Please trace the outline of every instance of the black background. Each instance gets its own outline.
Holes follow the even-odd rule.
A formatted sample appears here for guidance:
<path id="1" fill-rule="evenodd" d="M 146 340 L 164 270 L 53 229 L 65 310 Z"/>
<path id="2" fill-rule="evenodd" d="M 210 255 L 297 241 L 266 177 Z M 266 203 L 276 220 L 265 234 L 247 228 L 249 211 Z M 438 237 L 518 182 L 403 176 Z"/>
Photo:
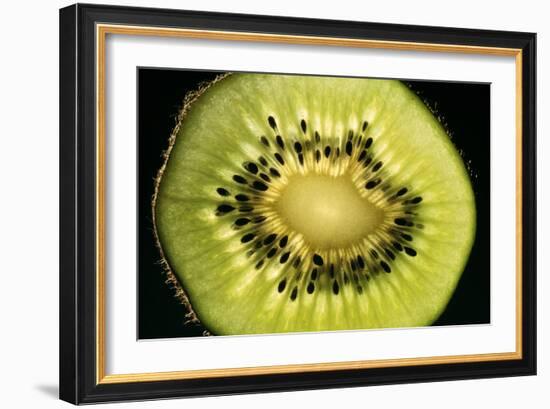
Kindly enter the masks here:
<path id="1" fill-rule="evenodd" d="M 217 76 L 217 72 L 139 68 L 138 73 L 138 221 L 138 338 L 143 339 L 180 337 L 201 335 L 204 329 L 200 326 L 184 325 L 185 309 L 174 296 L 174 292 L 165 282 L 166 277 L 159 262 L 160 256 L 154 242 L 151 212 L 151 201 L 156 173 L 162 164 L 162 152 L 167 148 L 168 138 L 176 122 L 176 117 L 186 93 L 197 89 L 201 82 L 211 80 Z M 490 322 L 489 208 L 490 192 L 490 86 L 486 84 L 457 83 L 425 81 L 407 81 L 413 90 L 441 116 L 469 168 L 476 198 L 477 218 L 477 229 L 475 242 L 467 265 L 455 292 L 446 309 L 433 325 L 477 324 Z"/>

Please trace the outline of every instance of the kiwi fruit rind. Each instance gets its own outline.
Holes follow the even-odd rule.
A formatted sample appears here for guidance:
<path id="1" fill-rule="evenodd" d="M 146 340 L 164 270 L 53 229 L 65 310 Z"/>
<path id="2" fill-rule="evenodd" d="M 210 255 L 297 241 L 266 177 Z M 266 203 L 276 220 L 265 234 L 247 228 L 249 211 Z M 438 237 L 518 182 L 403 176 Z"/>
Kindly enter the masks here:
<path id="1" fill-rule="evenodd" d="M 179 296 L 190 310 L 190 316 L 216 335 L 226 335 L 424 326 L 432 324 L 447 306 L 468 259 L 475 233 L 475 203 L 469 175 L 460 155 L 436 117 L 407 85 L 396 80 L 257 74 L 226 74 L 187 97 L 157 179 L 153 205 L 155 234 L 170 280 L 177 285 Z"/>

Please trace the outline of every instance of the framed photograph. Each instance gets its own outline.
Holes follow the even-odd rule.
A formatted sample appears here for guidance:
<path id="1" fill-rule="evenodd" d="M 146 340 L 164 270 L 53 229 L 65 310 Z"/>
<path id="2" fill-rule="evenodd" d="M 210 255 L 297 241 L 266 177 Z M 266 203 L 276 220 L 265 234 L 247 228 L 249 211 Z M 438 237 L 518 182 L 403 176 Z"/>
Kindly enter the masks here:
<path id="1" fill-rule="evenodd" d="M 84 403 L 524 375 L 536 374 L 535 34 L 524 33 L 106 6 L 74 5 L 60 10 L 60 238 L 60 399 L 77 404 Z"/>

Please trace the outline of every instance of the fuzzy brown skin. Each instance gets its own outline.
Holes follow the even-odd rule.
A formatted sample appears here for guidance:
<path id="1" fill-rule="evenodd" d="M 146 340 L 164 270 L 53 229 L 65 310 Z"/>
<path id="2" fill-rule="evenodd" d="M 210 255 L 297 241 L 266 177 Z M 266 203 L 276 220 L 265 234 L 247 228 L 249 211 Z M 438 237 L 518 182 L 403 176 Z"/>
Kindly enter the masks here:
<path id="1" fill-rule="evenodd" d="M 412 91 L 422 100 L 424 104 L 437 119 L 447 134 L 449 138 L 459 153 L 463 161 L 469 175 L 471 179 L 476 179 L 478 176 L 476 171 L 472 167 L 472 162 L 467 156 L 466 152 L 458 148 L 454 142 L 454 135 L 448 124 L 444 115 L 439 112 L 435 101 L 428 100 L 422 93 L 415 90 L 412 84 L 405 81 L 404 84 Z"/>
<path id="2" fill-rule="evenodd" d="M 168 146 L 162 155 L 164 161 L 157 173 L 155 180 L 155 185 L 151 205 L 154 238 L 160 257 L 160 263 L 163 268 L 166 278 L 165 283 L 174 290 L 174 296 L 184 307 L 186 311 L 184 318 L 184 325 L 202 325 L 199 319 L 194 311 L 187 295 L 177 277 L 173 272 L 166 258 L 161 244 L 159 238 L 156 221 L 156 205 L 159 187 L 172 149 L 174 145 L 182 123 L 186 116 L 191 106 L 208 88 L 230 75 L 230 73 L 220 75 L 210 82 L 201 83 L 196 91 L 192 91 L 186 94 L 180 110 L 176 119 L 176 124 L 172 131 L 168 141 Z M 204 330 L 203 335 L 208 336 L 212 335 L 208 330 Z"/>

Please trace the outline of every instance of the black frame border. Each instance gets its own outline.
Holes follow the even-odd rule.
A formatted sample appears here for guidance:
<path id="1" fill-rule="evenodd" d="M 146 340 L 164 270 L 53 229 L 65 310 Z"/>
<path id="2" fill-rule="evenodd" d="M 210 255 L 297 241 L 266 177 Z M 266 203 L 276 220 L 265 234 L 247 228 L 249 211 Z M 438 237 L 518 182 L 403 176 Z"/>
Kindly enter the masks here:
<path id="1" fill-rule="evenodd" d="M 536 33 L 527 33 L 342 21 L 143 8 L 77 4 L 60 10 L 60 283 L 60 399 L 76 404 L 100 402 L 316 389 L 526 375 L 536 375 L 536 54 Z M 101 384 L 96 382 L 96 173 L 96 121 L 95 32 L 97 23 L 183 28 L 309 36 L 522 49 L 522 193 L 522 324 L 522 359 L 515 360 L 426 365 L 300 373 L 245 376 L 147 382 Z"/>

